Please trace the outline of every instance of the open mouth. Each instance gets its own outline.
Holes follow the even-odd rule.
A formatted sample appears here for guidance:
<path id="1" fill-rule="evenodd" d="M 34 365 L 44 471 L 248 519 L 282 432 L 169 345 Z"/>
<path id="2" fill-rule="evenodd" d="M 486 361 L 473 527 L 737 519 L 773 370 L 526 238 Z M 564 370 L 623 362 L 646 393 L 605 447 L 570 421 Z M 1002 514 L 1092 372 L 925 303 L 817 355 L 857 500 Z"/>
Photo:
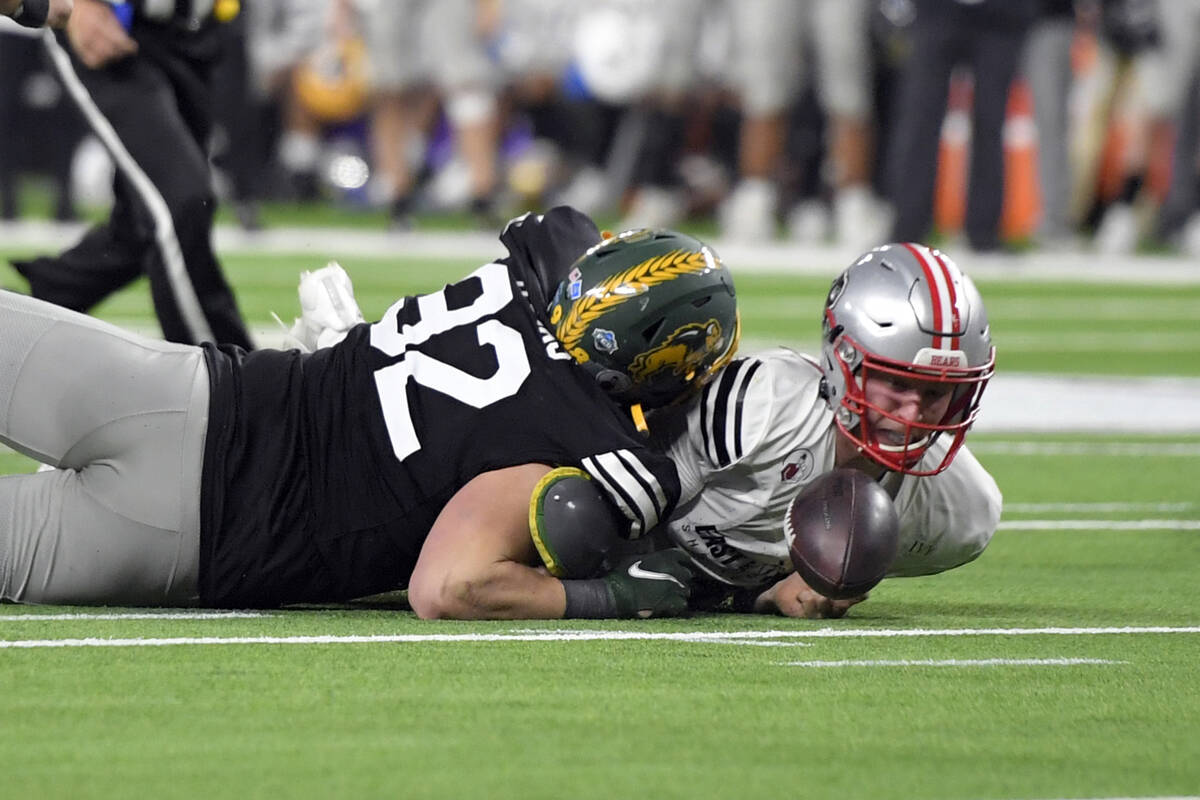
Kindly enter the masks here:
<path id="1" fill-rule="evenodd" d="M 922 449 L 928 446 L 931 438 L 928 434 L 920 439 L 910 440 L 906 432 L 882 429 L 876 429 L 875 434 L 876 441 L 880 450 L 887 452 L 903 452 Z"/>

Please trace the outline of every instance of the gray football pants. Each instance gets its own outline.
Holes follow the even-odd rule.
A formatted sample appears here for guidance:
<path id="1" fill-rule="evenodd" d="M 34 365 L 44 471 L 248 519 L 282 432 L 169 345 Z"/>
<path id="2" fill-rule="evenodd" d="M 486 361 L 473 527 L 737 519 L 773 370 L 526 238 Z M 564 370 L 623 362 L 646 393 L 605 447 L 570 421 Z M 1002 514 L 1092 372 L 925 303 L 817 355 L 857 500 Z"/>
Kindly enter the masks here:
<path id="1" fill-rule="evenodd" d="M 0 442 L 58 469 L 0 477 L 0 598 L 29 603 L 173 606 L 195 604 L 197 592 L 201 471 L 209 405 L 208 370 L 200 348 L 146 339 L 95 319 L 10 292 L 0 291 Z"/>

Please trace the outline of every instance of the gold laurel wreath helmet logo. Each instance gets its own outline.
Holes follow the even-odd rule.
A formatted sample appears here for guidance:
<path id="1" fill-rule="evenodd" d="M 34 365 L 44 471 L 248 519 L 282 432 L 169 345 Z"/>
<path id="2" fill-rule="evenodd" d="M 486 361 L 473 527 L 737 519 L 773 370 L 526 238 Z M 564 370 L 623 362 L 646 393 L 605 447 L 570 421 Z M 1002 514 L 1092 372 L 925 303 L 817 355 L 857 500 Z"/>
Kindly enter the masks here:
<path id="1" fill-rule="evenodd" d="M 665 254 L 648 259 L 607 279 L 586 293 L 572 306 L 556 328 L 557 338 L 578 361 L 584 362 L 590 359 L 579 344 L 591 324 L 617 306 L 642 294 L 652 286 L 668 281 L 681 275 L 701 272 L 713 263 L 706 251 L 673 250 Z M 624 285 L 636 290 L 617 294 L 616 288 Z"/>

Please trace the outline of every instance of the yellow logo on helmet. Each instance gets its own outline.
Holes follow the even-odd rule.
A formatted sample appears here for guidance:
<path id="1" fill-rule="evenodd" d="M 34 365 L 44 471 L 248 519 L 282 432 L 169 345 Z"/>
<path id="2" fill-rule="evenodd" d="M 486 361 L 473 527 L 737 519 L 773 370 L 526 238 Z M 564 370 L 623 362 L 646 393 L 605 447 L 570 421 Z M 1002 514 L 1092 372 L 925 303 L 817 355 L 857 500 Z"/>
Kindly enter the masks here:
<path id="1" fill-rule="evenodd" d="M 670 280 L 684 274 L 697 273 L 714 266 L 715 260 L 708 249 L 697 251 L 675 250 L 647 260 L 611 277 L 587 292 L 573 304 L 556 329 L 557 337 L 568 351 L 576 351 L 585 334 L 594 322 L 617 306 L 646 292 L 650 287 Z"/>
<path id="2" fill-rule="evenodd" d="M 668 369 L 675 375 L 685 375 L 690 382 L 707 355 L 718 351 L 724 344 L 720 322 L 714 318 L 704 323 L 690 323 L 673 331 L 662 344 L 636 356 L 630 367 L 630 374 L 634 381 L 640 383 Z"/>

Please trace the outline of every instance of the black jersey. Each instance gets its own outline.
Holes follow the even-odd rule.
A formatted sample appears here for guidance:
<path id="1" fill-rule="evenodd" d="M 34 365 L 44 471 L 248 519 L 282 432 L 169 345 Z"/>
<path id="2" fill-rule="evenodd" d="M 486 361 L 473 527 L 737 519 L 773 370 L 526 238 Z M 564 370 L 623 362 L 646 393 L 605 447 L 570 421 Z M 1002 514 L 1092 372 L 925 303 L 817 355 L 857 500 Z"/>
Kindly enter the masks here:
<path id="1" fill-rule="evenodd" d="M 398 300 L 378 323 L 358 325 L 338 346 L 312 353 L 206 348 L 213 384 L 202 498 L 200 593 L 205 605 L 263 608 L 289 602 L 341 600 L 404 587 L 435 517 L 462 486 L 481 472 L 527 463 L 581 467 L 595 478 L 629 519 L 632 537 L 664 520 L 678 499 L 679 485 L 674 465 L 640 438 L 628 417 L 559 346 L 522 293 L 523 284 L 505 263 L 492 263 L 436 293 Z"/>

